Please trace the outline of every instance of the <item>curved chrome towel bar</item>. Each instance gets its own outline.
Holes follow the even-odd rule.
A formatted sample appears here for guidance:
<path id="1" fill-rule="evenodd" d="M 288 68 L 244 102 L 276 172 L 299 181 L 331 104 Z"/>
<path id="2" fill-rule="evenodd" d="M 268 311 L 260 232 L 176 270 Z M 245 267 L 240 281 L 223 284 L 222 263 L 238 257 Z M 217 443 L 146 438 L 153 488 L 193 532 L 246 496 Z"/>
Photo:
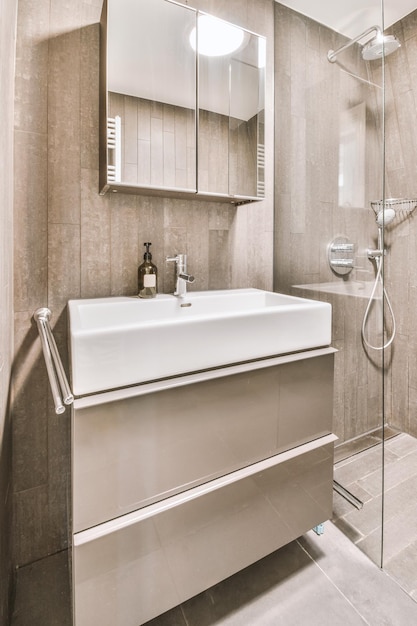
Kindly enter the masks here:
<path id="1" fill-rule="evenodd" d="M 73 404 L 74 398 L 69 386 L 63 366 L 50 325 L 51 312 L 48 308 L 44 307 L 36 310 L 33 316 L 37 324 L 49 380 L 53 397 L 56 414 L 62 414 L 65 410 L 65 405 Z"/>

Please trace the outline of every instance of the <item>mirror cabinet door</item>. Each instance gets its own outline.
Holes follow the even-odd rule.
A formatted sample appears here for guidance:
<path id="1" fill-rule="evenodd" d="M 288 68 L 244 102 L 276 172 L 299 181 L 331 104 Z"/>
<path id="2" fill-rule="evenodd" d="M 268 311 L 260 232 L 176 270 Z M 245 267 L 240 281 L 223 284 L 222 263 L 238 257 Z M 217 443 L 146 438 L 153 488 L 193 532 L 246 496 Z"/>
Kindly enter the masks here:
<path id="1" fill-rule="evenodd" d="M 107 51 L 108 142 L 108 182 L 154 188 L 196 191 L 196 56 L 186 36 L 195 26 L 197 12 L 186 7 L 161 0 L 108 0 Z"/>
<path id="2" fill-rule="evenodd" d="M 215 20 L 221 26 L 239 31 L 241 35 L 241 42 L 236 50 L 217 56 L 199 47 L 198 132 L 198 187 L 200 192 L 257 198 L 264 196 L 264 96 L 265 42 L 264 38 L 211 17 L 214 26 Z M 203 26 L 199 15 L 199 30 Z M 212 40 L 218 39 L 213 35 Z"/>
<path id="3" fill-rule="evenodd" d="M 245 45 L 234 54 L 230 64 L 230 104 L 229 127 L 229 191 L 231 195 L 255 197 L 263 197 L 265 192 L 264 179 L 264 107 L 265 39 L 256 35 L 245 33 Z"/>
<path id="4" fill-rule="evenodd" d="M 199 53 L 198 68 L 199 83 L 198 98 L 198 190 L 205 193 L 229 195 L 229 79 L 230 57 L 225 56 L 211 57 Z"/>
<path id="5" fill-rule="evenodd" d="M 180 195 L 196 194 L 201 197 L 231 201 L 252 200 L 264 197 L 264 105 L 265 39 L 243 29 L 170 0 L 105 0 L 103 36 L 103 47 L 108 57 L 103 65 L 106 69 L 105 113 L 101 115 L 102 143 L 101 171 L 106 171 L 102 194 L 110 188 L 135 192 L 175 192 Z M 235 34 L 239 40 L 232 50 L 212 50 L 213 43 L 230 45 Z M 205 19 L 215 31 L 207 34 L 202 27 Z"/>

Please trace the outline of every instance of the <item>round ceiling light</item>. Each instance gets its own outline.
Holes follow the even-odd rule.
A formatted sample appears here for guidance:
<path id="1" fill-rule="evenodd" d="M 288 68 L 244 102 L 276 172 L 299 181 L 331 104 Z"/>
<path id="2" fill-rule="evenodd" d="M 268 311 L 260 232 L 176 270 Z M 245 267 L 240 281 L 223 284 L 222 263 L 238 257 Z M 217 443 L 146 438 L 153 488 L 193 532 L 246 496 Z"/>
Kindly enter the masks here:
<path id="1" fill-rule="evenodd" d="M 208 15 L 199 15 L 198 20 L 198 53 L 207 56 L 224 56 L 233 52 L 241 46 L 244 38 L 244 33 L 240 28 L 216 18 Z M 190 43 L 193 49 L 197 51 L 196 34 L 195 26 L 189 36 Z"/>

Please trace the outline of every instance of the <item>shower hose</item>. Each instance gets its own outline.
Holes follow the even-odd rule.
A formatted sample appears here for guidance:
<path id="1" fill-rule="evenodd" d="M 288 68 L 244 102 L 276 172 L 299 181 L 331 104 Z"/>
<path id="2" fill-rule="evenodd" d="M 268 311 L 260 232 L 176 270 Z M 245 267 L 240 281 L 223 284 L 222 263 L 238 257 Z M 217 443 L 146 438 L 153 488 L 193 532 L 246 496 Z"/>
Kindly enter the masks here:
<path id="1" fill-rule="evenodd" d="M 387 292 L 382 279 L 382 255 L 380 256 L 375 256 L 377 271 L 375 281 L 373 287 L 365 312 L 362 325 L 362 338 L 364 343 L 369 349 L 376 350 L 384 350 L 390 346 L 394 339 L 396 331 L 396 324 L 393 309 Z M 381 284 L 383 296 L 381 300 L 385 299 L 393 322 L 392 330 L 390 338 L 381 346 L 373 346 L 366 338 L 366 328 L 373 300 L 379 283 Z"/>

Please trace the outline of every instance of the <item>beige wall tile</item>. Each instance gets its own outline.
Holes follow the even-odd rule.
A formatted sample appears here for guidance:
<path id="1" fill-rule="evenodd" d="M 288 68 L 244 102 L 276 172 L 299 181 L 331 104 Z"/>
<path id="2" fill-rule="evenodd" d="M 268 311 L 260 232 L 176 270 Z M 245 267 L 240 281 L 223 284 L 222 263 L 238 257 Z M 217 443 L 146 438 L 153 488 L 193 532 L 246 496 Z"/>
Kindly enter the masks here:
<path id="1" fill-rule="evenodd" d="M 48 498 L 46 484 L 29 490 L 16 492 L 14 500 L 14 513 L 15 519 L 18 524 L 18 531 L 15 535 L 15 556 L 16 562 L 22 566 L 40 559 L 45 556 L 49 540 Z"/>
<path id="2" fill-rule="evenodd" d="M 48 108 L 48 214 L 50 223 L 80 224 L 80 170 L 81 166 L 80 103 L 81 98 L 80 85 L 80 55 L 81 45 L 80 29 L 52 38 L 49 47 Z"/>
<path id="3" fill-rule="evenodd" d="M 211 289 L 224 289 L 230 284 L 229 269 L 229 256 L 228 252 L 229 244 L 228 240 L 229 234 L 229 230 L 211 230 L 209 234 L 209 258 L 210 272 L 208 280 L 208 285 L 204 288 Z"/>
<path id="4" fill-rule="evenodd" d="M 46 200 L 47 188 L 47 138 L 45 134 L 15 131 L 15 160 L 16 168 L 15 173 L 14 253 L 15 261 L 14 284 L 14 307 L 16 311 L 33 311 L 47 301 L 47 204 Z"/>
<path id="5" fill-rule="evenodd" d="M 0 7 L 0 49 L 1 71 L 0 109 L 2 113 L 2 123 L 0 127 L 0 160 L 2 164 L 0 172 L 0 188 L 2 192 L 0 211 L 0 318 L 1 322 L 0 337 L 0 510 L 0 526 L 3 530 L 0 534 L 0 622 L 6 623 L 11 609 L 10 605 L 14 572 L 11 536 L 13 519 L 12 500 L 12 422 L 9 408 L 10 394 L 10 383 L 12 372 L 14 331 L 13 308 L 13 204 L 14 196 L 13 177 L 14 139 L 13 134 L 15 65 L 16 51 L 15 31 L 17 14 L 17 3 L 12 0 L 5 0 Z"/>
<path id="6" fill-rule="evenodd" d="M 195 289 L 251 285 L 252 279 L 266 287 L 272 287 L 272 273 L 266 271 L 272 255 L 273 151 L 272 133 L 268 133 L 266 182 L 267 198 L 256 206 L 256 216 L 249 225 L 255 231 L 249 233 L 248 207 L 231 208 L 213 203 L 113 194 L 103 197 L 98 195 L 98 100 L 99 36 L 97 24 L 101 10 L 101 0 L 57 0 L 47 1 L 20 0 L 18 38 L 20 52 L 16 70 L 16 128 L 31 132 L 17 135 L 16 186 L 16 310 L 21 311 L 22 319 L 17 319 L 19 359 L 26 364 L 16 381 L 17 415 L 15 437 L 18 442 L 16 464 L 21 470 L 15 492 L 16 538 L 17 564 L 21 565 L 66 545 L 66 528 L 68 517 L 67 478 L 70 450 L 67 413 L 61 420 L 51 412 L 48 384 L 35 331 L 29 328 L 34 309 L 41 305 L 51 307 L 56 338 L 64 363 L 68 361 L 66 342 L 66 304 L 69 298 L 106 296 L 117 294 L 130 295 L 136 291 L 137 269 L 143 258 L 143 242 L 151 240 L 154 261 L 158 268 L 160 292 L 174 291 L 175 268 L 165 263 L 165 256 L 181 252 L 189 254 L 189 269 L 196 277 Z M 273 35 L 273 1 L 269 0 L 201 3 L 201 7 L 269 36 Z M 42 390 L 38 402 L 49 401 L 38 410 L 42 413 L 33 440 L 37 443 L 27 457 L 34 415 L 32 397 L 37 398 L 35 388 Z M 262 278 L 247 271 L 247 240 L 255 246 L 257 241 Z M 269 45 L 267 124 L 272 128 L 273 95 L 272 86 L 273 52 Z M 193 149 L 187 146 L 187 158 L 193 158 Z M 36 469 L 30 483 L 29 467 Z M 53 478 L 58 467 L 65 468 Z"/>
<path id="7" fill-rule="evenodd" d="M 48 39 L 44 36 L 48 31 L 50 12 L 50 0 L 29 0 L 19 5 L 18 19 L 19 34 L 16 45 L 15 94 L 16 101 L 15 112 L 15 128 L 34 133 L 47 133 L 47 111 L 46 107 L 48 80 Z"/>
<path id="8" fill-rule="evenodd" d="M 97 95 L 99 91 L 99 43 L 100 39 L 99 24 L 92 24 L 82 29 L 80 35 L 80 56 L 81 60 L 80 73 L 80 89 L 83 96 L 80 101 L 81 168 L 99 169 L 99 139 L 97 131 L 98 125 L 99 105 Z"/>
<path id="9" fill-rule="evenodd" d="M 81 275 L 80 260 L 81 256 L 80 243 L 80 226 L 71 224 L 50 224 L 48 232 L 48 303 L 51 309 L 56 316 L 60 315 L 61 311 L 65 308 L 68 300 L 80 297 L 81 287 Z"/>
<path id="10" fill-rule="evenodd" d="M 111 262 L 110 258 L 111 252 L 111 220 L 110 197 L 103 197 L 98 195 L 98 170 L 81 169 L 81 238 L 80 243 L 81 275 L 80 296 L 84 298 L 105 297 L 111 293 Z"/>
<path id="11" fill-rule="evenodd" d="M 111 248 L 110 252 L 111 268 L 111 295 L 137 295 L 137 271 L 139 252 L 137 213 L 136 198 L 132 196 L 132 199 L 128 197 L 125 206 L 121 206 L 119 201 L 119 206 L 113 208 L 111 212 Z"/>
<path id="12" fill-rule="evenodd" d="M 378 395 L 382 388 L 381 369 L 378 378 L 372 378 L 372 385 L 368 385 L 368 358 L 362 347 L 360 331 L 366 300 L 362 298 L 351 298 L 322 294 L 313 290 L 301 292 L 292 285 L 322 282 L 343 282 L 329 268 L 327 257 L 327 245 L 338 235 L 345 234 L 356 244 L 358 256 L 365 257 L 364 249 L 370 245 L 370 233 L 376 234 L 370 207 L 340 207 L 338 201 L 338 177 L 340 112 L 365 99 L 370 110 L 373 103 L 372 90 L 365 91 L 361 82 L 347 76 L 326 61 L 327 50 L 338 47 L 337 38 L 332 31 L 278 4 L 275 8 L 275 89 L 276 97 L 275 124 L 275 236 L 274 284 L 276 290 L 330 301 L 333 309 L 333 343 L 339 350 L 336 360 L 334 417 L 335 431 L 342 441 L 366 432 L 372 423 L 380 424 L 380 405 L 367 400 Z M 378 173 L 368 168 L 368 186 L 373 186 Z M 368 122 L 366 142 L 372 147 L 375 139 Z M 356 72 L 362 70 L 353 52 L 350 59 Z M 369 270 L 368 278 L 372 277 L 373 269 L 366 258 Z M 356 269 L 349 280 L 356 280 Z M 373 158 L 373 168 L 380 162 Z"/>

